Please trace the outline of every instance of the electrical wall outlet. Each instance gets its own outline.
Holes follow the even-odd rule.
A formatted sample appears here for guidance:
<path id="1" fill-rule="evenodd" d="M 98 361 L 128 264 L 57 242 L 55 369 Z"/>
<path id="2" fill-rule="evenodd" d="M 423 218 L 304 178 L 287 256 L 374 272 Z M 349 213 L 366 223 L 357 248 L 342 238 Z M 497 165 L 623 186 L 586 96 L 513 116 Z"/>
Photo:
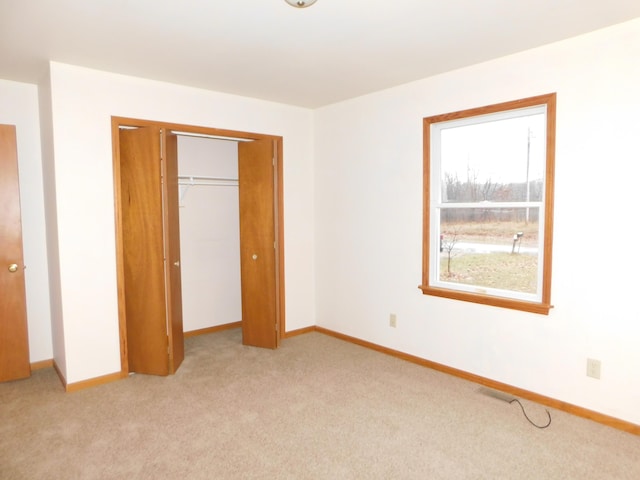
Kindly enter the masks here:
<path id="1" fill-rule="evenodd" d="M 587 376 L 597 379 L 600 379 L 601 371 L 601 364 L 600 360 L 588 358 L 587 361 L 587 373 L 586 371 Z"/>
<path id="2" fill-rule="evenodd" d="M 396 328 L 397 324 L 397 319 L 396 314 L 392 313 L 389 318 L 389 323 L 390 327 Z"/>

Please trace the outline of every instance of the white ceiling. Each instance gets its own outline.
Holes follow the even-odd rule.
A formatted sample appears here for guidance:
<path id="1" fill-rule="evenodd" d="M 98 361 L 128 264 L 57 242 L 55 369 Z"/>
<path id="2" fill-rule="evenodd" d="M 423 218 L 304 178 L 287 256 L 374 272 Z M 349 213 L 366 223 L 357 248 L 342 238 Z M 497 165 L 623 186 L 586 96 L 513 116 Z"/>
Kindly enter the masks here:
<path id="1" fill-rule="evenodd" d="M 320 0 L 307 9 L 295 9 L 281 0 L 0 0 L 0 78 L 37 84 L 49 60 L 313 108 L 563 39 L 635 18 L 640 17 L 640 0 Z"/>

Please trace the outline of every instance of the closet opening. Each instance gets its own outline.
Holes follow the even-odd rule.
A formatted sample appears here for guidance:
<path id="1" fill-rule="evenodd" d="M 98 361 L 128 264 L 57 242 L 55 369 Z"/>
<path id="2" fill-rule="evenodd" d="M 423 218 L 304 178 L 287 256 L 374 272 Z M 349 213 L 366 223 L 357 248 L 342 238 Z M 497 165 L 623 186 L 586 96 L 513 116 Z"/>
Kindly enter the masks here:
<path id="1" fill-rule="evenodd" d="M 271 135 L 112 117 L 119 315 L 122 373 L 173 374 L 178 368 L 184 355 L 184 334 L 198 334 L 241 325 L 243 344 L 276 349 L 284 332 L 284 289 L 282 155 L 282 138 Z"/>

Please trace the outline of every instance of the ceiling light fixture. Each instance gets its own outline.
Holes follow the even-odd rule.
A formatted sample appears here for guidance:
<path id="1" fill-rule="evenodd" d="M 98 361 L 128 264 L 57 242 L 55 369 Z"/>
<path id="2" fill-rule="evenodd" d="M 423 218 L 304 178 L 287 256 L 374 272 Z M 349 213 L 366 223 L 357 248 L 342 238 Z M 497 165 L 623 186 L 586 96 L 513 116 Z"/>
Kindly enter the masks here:
<path id="1" fill-rule="evenodd" d="M 299 8 L 304 8 L 308 7 L 312 5 L 317 1 L 315 0 L 285 0 L 288 4 L 294 7 Z"/>

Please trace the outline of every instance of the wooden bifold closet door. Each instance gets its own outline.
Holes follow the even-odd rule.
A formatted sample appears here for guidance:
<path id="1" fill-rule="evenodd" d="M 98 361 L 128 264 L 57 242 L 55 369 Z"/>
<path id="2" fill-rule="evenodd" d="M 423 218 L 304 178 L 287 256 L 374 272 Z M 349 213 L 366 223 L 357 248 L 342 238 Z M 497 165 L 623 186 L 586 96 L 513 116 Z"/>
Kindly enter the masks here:
<path id="1" fill-rule="evenodd" d="M 240 218 L 240 243 L 242 306 L 242 322 L 243 344 L 265 348 L 278 348 L 280 339 L 278 321 L 278 265 L 276 196 L 278 179 L 275 167 L 275 142 L 268 140 L 251 141 L 238 144 L 238 163 Z"/>
<path id="2" fill-rule="evenodd" d="M 162 375 L 174 374 L 184 358 L 184 348 L 181 297 L 177 165 L 177 141 L 175 136 L 155 126 L 121 130 L 119 134 L 120 162 L 120 198 L 126 320 L 126 335 L 128 368 L 129 372 Z"/>

